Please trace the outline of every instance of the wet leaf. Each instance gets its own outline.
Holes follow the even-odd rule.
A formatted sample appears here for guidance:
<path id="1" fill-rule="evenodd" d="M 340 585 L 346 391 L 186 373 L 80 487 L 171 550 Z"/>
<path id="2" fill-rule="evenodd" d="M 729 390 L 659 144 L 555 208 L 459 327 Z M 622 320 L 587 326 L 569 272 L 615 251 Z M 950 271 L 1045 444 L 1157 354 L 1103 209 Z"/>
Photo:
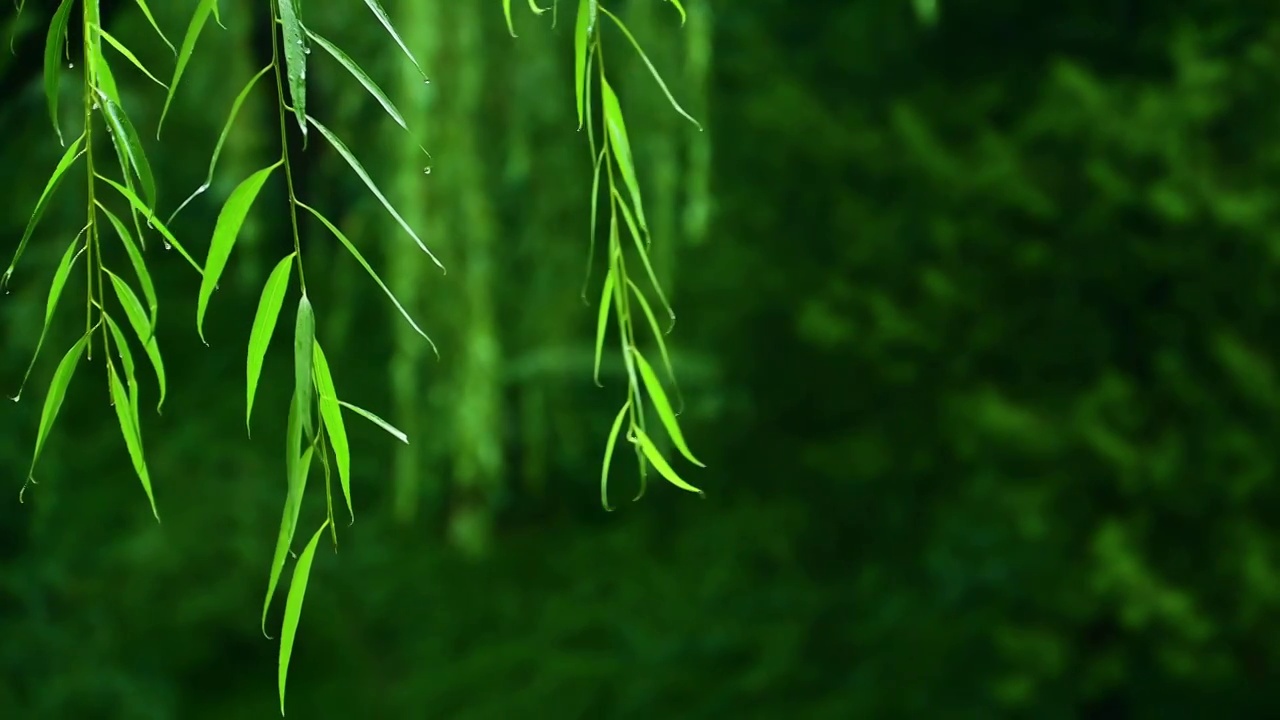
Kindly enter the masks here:
<path id="1" fill-rule="evenodd" d="M 94 326 L 84 335 L 66 352 L 55 370 L 47 392 L 40 419 L 34 453 L 28 475 L 28 481 L 33 480 L 34 470 L 65 398 L 66 392 L 91 335 L 98 327 Z"/>
<path id="2" fill-rule="evenodd" d="M 23 254 L 34 232 L 46 209 L 49 201 L 69 169 L 84 151 L 82 144 L 84 137 L 83 133 L 66 149 L 48 180 L 29 219 L 10 264 L 0 279 L 0 287 L 6 286 L 13 273 L 17 263 Z"/>
<path id="3" fill-rule="evenodd" d="M 178 54 L 173 77 L 169 84 L 161 115 L 157 127 L 157 138 L 163 124 L 183 74 L 191 57 L 200 34 L 211 12 L 215 10 L 217 0 L 200 0 L 192 16 Z"/>
<path id="4" fill-rule="evenodd" d="M 291 253 L 279 261 L 269 276 L 263 288 L 253 322 L 247 353 L 247 383 L 246 428 L 248 433 L 258 383 L 267 350 L 274 332 L 287 290 L 296 253 Z"/>
<path id="5" fill-rule="evenodd" d="M 272 173 L 283 161 L 277 162 L 255 172 L 244 180 L 231 192 L 218 215 L 205 264 L 197 304 L 197 329 L 201 340 L 207 342 L 203 334 L 203 322 L 209 302 L 229 258 L 247 215 L 263 186 Z"/>
<path id="6" fill-rule="evenodd" d="M 84 252 L 85 247 L 77 236 L 67 248 L 56 270 L 47 295 L 44 321 L 35 351 L 26 371 L 16 397 L 20 397 L 35 365 L 52 322 L 60 297 L 75 261 Z"/>
<path id="7" fill-rule="evenodd" d="M 72 0 L 62 0 L 52 17 L 46 37 L 43 78 L 46 98 L 51 119 L 60 144 L 64 143 L 61 131 L 58 111 L 62 66 L 62 57 L 68 24 L 73 4 Z"/>
<path id="8" fill-rule="evenodd" d="M 154 497 L 151 481 L 143 452 L 138 421 L 134 413 L 133 405 L 118 376 L 113 364 L 108 361 L 107 365 L 112 399 L 125 443 L 136 473 L 141 483 L 155 517 L 159 521 L 158 509 Z"/>
<path id="9" fill-rule="evenodd" d="M 316 531 L 301 553 L 295 566 L 288 593 L 282 625 L 279 661 L 279 693 L 282 717 L 285 712 L 285 694 L 288 669 L 296 636 L 305 594 L 319 539 L 329 524 L 327 518 Z"/>
<path id="10" fill-rule="evenodd" d="M 298 12 L 297 0 L 278 0 L 278 5 L 282 30 L 287 82 L 294 112 L 304 138 L 307 134 L 306 109 L 307 102 L 306 89 L 306 65 L 307 55 L 304 38 L 305 34 Z"/>
<path id="11" fill-rule="evenodd" d="M 146 312 L 136 295 L 126 282 L 110 271 L 104 269 L 111 282 L 117 297 L 124 311 L 155 371 L 159 389 L 159 399 L 156 412 L 161 411 L 167 392 L 166 374 L 162 358 Z"/>

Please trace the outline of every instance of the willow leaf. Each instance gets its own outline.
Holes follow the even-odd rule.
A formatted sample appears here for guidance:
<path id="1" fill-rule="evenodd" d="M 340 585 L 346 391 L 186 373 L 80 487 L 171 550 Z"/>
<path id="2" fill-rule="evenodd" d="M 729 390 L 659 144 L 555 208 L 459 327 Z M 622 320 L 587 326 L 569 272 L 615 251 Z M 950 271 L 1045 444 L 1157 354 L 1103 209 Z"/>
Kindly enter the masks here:
<path id="1" fill-rule="evenodd" d="M 313 118 L 308 117 L 309 122 L 314 125 L 360 178 L 368 188 L 400 226 L 415 242 L 422 251 L 439 267 L 444 271 L 444 266 L 426 246 L 414 231 L 378 188 L 367 172 L 342 141 L 338 138 L 325 126 Z"/>
<path id="2" fill-rule="evenodd" d="M 631 352 L 655 411 L 671 438 L 673 443 L 683 456 L 699 467 L 706 466 L 694 456 L 686 443 L 673 410 L 660 381 L 647 360 L 637 351 L 632 348 Z"/>
<path id="3" fill-rule="evenodd" d="M 608 81 L 602 77 L 601 82 L 603 114 L 609 141 L 613 149 L 613 155 L 623 176 L 624 181 L 630 194 L 641 229 L 648 230 L 641 200 L 640 190 L 626 128 L 618 98 Z"/>
<path id="4" fill-rule="evenodd" d="M 379 427 L 392 436 L 404 443 L 408 444 L 408 440 L 407 435 L 381 418 L 369 411 L 344 401 L 338 400 L 339 405 L 358 414 Z"/>
<path id="5" fill-rule="evenodd" d="M 49 201 L 69 169 L 84 151 L 81 145 L 84 139 L 83 133 L 71 145 L 67 147 L 45 185 L 25 228 L 10 264 L 0 279 L 0 286 L 7 285 L 19 260 L 24 252 L 47 207 Z"/>
<path id="6" fill-rule="evenodd" d="M 601 473 L 601 499 L 603 507 L 608 511 L 615 509 L 609 504 L 607 488 L 610 468 L 618 437 L 627 414 L 632 407 L 629 399 L 619 411 L 612 425 L 607 439 Z"/>
<path id="7" fill-rule="evenodd" d="M 439 355 L 437 347 L 428 335 L 422 330 L 384 282 L 345 234 L 317 210 L 299 201 L 297 204 L 311 213 L 338 239 L 382 290 L 413 329 L 428 342 L 435 354 Z"/>
<path id="8" fill-rule="evenodd" d="M 60 144 L 64 143 L 58 115 L 58 105 L 62 67 L 61 55 L 73 4 L 72 0 L 62 0 L 52 17 L 46 37 L 43 78 L 46 98 L 52 122 Z"/>
<path id="9" fill-rule="evenodd" d="M 646 433 L 641 428 L 633 428 L 635 442 L 636 442 L 646 458 L 664 479 L 681 489 L 702 495 L 702 491 L 683 480 L 675 471 L 661 454 Z"/>
<path id="10" fill-rule="evenodd" d="M 289 553 L 300 513 L 301 503 L 312 460 L 313 448 L 309 447 L 298 457 L 303 433 L 298 413 L 298 404 L 295 396 L 290 403 L 286 434 L 287 438 L 286 461 L 287 494 L 271 568 L 268 586 L 262 611 L 262 633 L 270 638 L 266 631 L 266 622 L 268 611 Z"/>
<path id="11" fill-rule="evenodd" d="M 156 412 L 161 412 L 166 395 L 167 387 L 164 363 L 145 310 L 136 295 L 126 282 L 110 271 L 104 269 L 111 282 L 117 297 L 130 323 L 143 346 L 156 374 L 159 390 L 159 399 Z"/>
<path id="12" fill-rule="evenodd" d="M 284 161 L 279 161 L 257 171 L 238 184 L 228 197 L 219 213 L 204 266 L 204 272 L 198 295 L 196 325 L 201 340 L 208 344 L 203 334 L 203 321 L 212 295 L 225 268 L 247 215 L 263 186 L 272 173 Z"/>
<path id="13" fill-rule="evenodd" d="M 273 65 L 266 65 L 243 86 L 233 102 L 229 115 L 223 126 L 211 157 L 205 181 L 185 200 L 174 211 L 166 222 L 171 223 L 181 210 L 199 195 L 208 190 L 212 183 L 217 161 L 234 122 L 245 100 L 260 78 L 272 69 Z"/>
<path id="14" fill-rule="evenodd" d="M 279 261 L 270 274 L 263 288 L 255 315 L 250 336 L 247 355 L 247 382 L 246 431 L 250 432 L 250 423 L 257 387 L 266 353 L 275 329 L 288 286 L 295 253 L 291 253 Z"/>
<path id="15" fill-rule="evenodd" d="M 687 21 L 687 14 L 681 0 L 666 0 L 669 2 L 675 7 L 681 18 L 681 25 L 683 26 Z"/>
<path id="16" fill-rule="evenodd" d="M 165 35 L 158 25 L 146 1 L 147 0 L 136 0 L 136 3 L 143 14 L 157 34 L 168 48 L 173 52 L 176 52 L 175 48 Z"/>
<path id="17" fill-rule="evenodd" d="M 199 274 L 203 275 L 203 270 L 199 264 L 185 249 L 177 240 L 165 225 L 155 216 L 154 211 L 129 188 L 108 177 L 95 173 L 95 178 L 113 187 L 124 198 L 128 201 L 131 207 L 147 217 L 148 226 L 155 229 L 160 233 L 166 244 L 166 248 L 172 246 Z"/>
<path id="18" fill-rule="evenodd" d="M 596 0 L 579 0 L 574 36 L 574 47 L 575 87 L 576 105 L 579 129 L 583 127 L 585 108 L 585 95 L 587 79 L 586 73 L 592 18 L 595 11 Z"/>
<path id="19" fill-rule="evenodd" d="M 167 90 L 167 85 L 152 74 L 133 53 L 129 48 L 111 35 L 104 29 L 99 29 L 99 33 L 102 38 L 135 66 L 139 70 L 151 80 Z"/>
<path id="20" fill-rule="evenodd" d="M 310 39 L 337 60 L 369 93 L 383 108 L 392 119 L 401 127 L 407 130 L 407 125 L 400 112 L 389 98 L 358 64 L 339 48 L 321 36 L 308 29 L 306 31 Z"/>
<path id="21" fill-rule="evenodd" d="M 676 112 L 686 119 L 700 130 L 704 129 L 689 113 L 684 110 L 676 100 L 658 71 L 640 45 L 620 18 L 604 8 L 599 9 L 612 20 L 630 42 Z M 683 7 L 677 2 L 677 7 L 680 11 L 683 25 L 685 18 Z"/>
<path id="22" fill-rule="evenodd" d="M 20 398 L 31 373 L 35 365 L 52 322 L 62 292 L 74 263 L 85 250 L 85 246 L 80 243 L 78 235 L 69 245 L 61 259 L 53 277 L 47 297 L 44 321 L 34 354 L 24 375 L 15 400 Z"/>
<path id="23" fill-rule="evenodd" d="M 125 375 L 130 404 L 135 422 L 139 422 L 138 401 L 139 394 L 136 373 L 136 366 L 132 352 L 125 336 L 110 314 L 104 312 L 103 317 L 116 345 L 117 353 L 121 360 Z"/>
<path id="24" fill-rule="evenodd" d="M 339 481 L 353 523 L 354 513 L 350 485 L 350 448 L 334 383 L 329 365 L 318 341 L 314 348 L 314 374 L 316 391 L 319 397 L 319 412 L 330 441 L 338 471 Z"/>
<path id="25" fill-rule="evenodd" d="M 285 714 L 285 693 L 288 668 L 297 631 L 306 590 L 316 550 L 320 537 L 329 524 L 327 518 L 316 531 L 300 555 L 292 576 L 282 624 L 278 676 L 281 713 Z"/>
<path id="26" fill-rule="evenodd" d="M 306 70 L 307 50 L 304 39 L 305 33 L 298 13 L 297 0 L 278 0 L 278 4 L 282 29 L 287 82 L 295 115 L 305 139 L 307 134 L 306 111 Z"/>
<path id="27" fill-rule="evenodd" d="M 608 322 L 608 314 L 611 306 L 616 278 L 615 266 L 611 263 L 604 280 L 598 311 L 593 370 L 593 375 L 596 385 L 602 387 L 599 378 L 599 374 Z"/>
<path id="28" fill-rule="evenodd" d="M 135 470 L 150 504 L 154 516 L 159 521 L 158 509 L 154 497 L 151 481 L 143 452 L 138 422 L 134 414 L 129 396 L 122 384 L 112 363 L 108 362 L 108 371 L 111 394 L 124 441 Z"/>
<path id="29" fill-rule="evenodd" d="M 200 0 L 192 16 L 178 54 L 173 77 L 169 85 L 162 111 L 157 128 L 158 137 L 183 74 L 189 62 L 200 34 L 207 21 L 210 14 L 216 7 L 216 0 Z"/>
<path id="30" fill-rule="evenodd" d="M 378 20 L 400 48 L 402 52 L 411 62 L 425 80 L 427 76 L 395 29 L 388 16 L 378 0 L 365 0 L 365 3 L 374 14 Z"/>
<path id="31" fill-rule="evenodd" d="M 152 279 L 147 268 L 139 247 L 122 221 L 99 201 L 94 200 L 98 209 L 105 214 L 115 230 L 125 248 L 137 276 L 146 301 L 150 317 L 150 333 L 154 334 L 158 318 L 158 300 Z"/>
<path id="32" fill-rule="evenodd" d="M 127 159 L 129 167 L 121 167 L 126 175 L 131 169 L 136 175 L 141 185 L 146 204 L 151 211 L 148 215 L 154 214 L 157 200 L 156 186 L 153 174 L 140 139 L 128 116 L 120 105 L 105 92 L 99 91 L 98 95 L 104 109 L 107 122 L 113 133 L 113 138 L 116 145 Z"/>
<path id="33" fill-rule="evenodd" d="M 629 233 L 633 239 L 647 276 L 670 320 L 668 333 L 674 325 L 676 316 L 662 289 L 648 255 L 647 249 L 640 230 L 630 210 L 615 189 L 614 198 L 627 226 Z"/>
<path id="34" fill-rule="evenodd" d="M 646 298 L 634 282 L 627 278 L 627 284 L 646 317 L 659 349 L 666 373 L 677 393 L 678 401 L 682 407 L 684 401 L 680 396 L 678 385 L 666 343 L 662 338 L 663 334 L 656 316 Z M 681 410 L 677 410 L 676 415 L 680 414 Z"/>
<path id="35" fill-rule="evenodd" d="M 312 371 L 315 340 L 315 321 L 313 308 L 305 291 L 300 298 L 296 316 L 294 344 L 295 388 L 295 401 L 304 437 L 308 438 L 312 436 L 313 378 Z"/>
<path id="36" fill-rule="evenodd" d="M 34 470 L 65 398 L 67 389 L 86 347 L 92 333 L 96 330 L 96 325 L 77 340 L 61 359 L 53 375 L 47 392 L 40 419 L 34 453 L 28 475 L 28 481 L 33 480 Z"/>

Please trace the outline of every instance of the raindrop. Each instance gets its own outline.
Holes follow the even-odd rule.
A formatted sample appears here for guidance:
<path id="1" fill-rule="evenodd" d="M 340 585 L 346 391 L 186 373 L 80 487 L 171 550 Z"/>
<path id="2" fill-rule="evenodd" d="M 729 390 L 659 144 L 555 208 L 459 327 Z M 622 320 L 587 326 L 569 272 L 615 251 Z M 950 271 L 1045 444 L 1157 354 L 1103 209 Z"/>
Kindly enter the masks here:
<path id="1" fill-rule="evenodd" d="M 429 166 L 425 167 L 424 167 L 423 171 L 424 175 L 430 175 L 433 169 Z"/>
<path id="2" fill-rule="evenodd" d="M 424 78 L 424 84 L 430 84 L 431 82 L 432 81 L 428 78 Z"/>
<path id="3" fill-rule="evenodd" d="M 171 250 L 172 248 L 171 244 L 166 240 L 163 242 L 163 246 L 165 250 Z"/>
<path id="4" fill-rule="evenodd" d="M 68 69 L 70 69 L 74 68 L 74 63 L 68 63 Z"/>
<path id="5" fill-rule="evenodd" d="M 305 55 L 309 55 L 311 53 L 311 49 L 309 47 L 305 47 L 307 48 L 304 48 L 304 53 Z"/>

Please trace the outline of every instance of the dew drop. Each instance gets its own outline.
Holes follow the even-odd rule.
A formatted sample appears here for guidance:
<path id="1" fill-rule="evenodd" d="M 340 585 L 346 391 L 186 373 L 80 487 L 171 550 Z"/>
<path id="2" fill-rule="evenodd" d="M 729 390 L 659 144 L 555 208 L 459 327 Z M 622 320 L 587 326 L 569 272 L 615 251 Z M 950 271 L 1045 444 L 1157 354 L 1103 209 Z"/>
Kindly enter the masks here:
<path id="1" fill-rule="evenodd" d="M 433 169 L 429 166 L 425 167 L 424 167 L 423 171 L 424 175 L 430 175 Z"/>
<path id="2" fill-rule="evenodd" d="M 172 249 L 172 246 L 167 240 L 163 242 L 163 246 L 166 251 Z"/>
<path id="3" fill-rule="evenodd" d="M 68 69 L 70 69 L 74 68 L 74 63 L 68 63 Z"/>

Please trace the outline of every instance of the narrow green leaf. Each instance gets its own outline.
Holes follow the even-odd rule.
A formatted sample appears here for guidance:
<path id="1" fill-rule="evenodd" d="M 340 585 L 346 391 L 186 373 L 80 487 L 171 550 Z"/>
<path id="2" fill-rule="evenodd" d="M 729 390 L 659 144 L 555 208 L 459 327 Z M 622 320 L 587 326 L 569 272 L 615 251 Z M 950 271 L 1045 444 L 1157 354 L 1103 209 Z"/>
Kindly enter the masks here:
<path id="1" fill-rule="evenodd" d="M 699 494 L 704 495 L 702 491 L 683 480 L 660 453 L 648 435 L 641 428 L 633 428 L 634 438 L 644 455 L 662 477 L 680 489 Z"/>
<path id="2" fill-rule="evenodd" d="M 287 494 L 270 573 L 268 587 L 262 611 L 262 632 L 267 638 L 271 637 L 266 630 L 267 614 L 281 575 L 295 533 L 313 455 L 313 447 L 308 446 L 299 458 L 299 451 L 302 440 L 302 430 L 298 412 L 298 404 L 296 396 L 291 401 L 287 424 L 286 472 Z"/>
<path id="3" fill-rule="evenodd" d="M 167 85 L 162 81 L 155 77 L 127 47 L 111 35 L 104 29 L 99 29 L 99 33 L 102 38 L 135 66 L 139 70 L 150 79 L 167 90 Z"/>
<path id="4" fill-rule="evenodd" d="M 678 12 L 681 18 L 681 25 L 683 26 L 687 21 L 687 14 L 681 0 L 666 0 L 675 6 L 674 7 Z"/>
<path id="5" fill-rule="evenodd" d="M 673 410 L 660 381 L 650 365 L 640 353 L 633 348 L 631 352 L 653 406 L 658 416 L 671 438 L 673 443 L 683 456 L 699 467 L 706 466 L 694 456 L 686 443 Z"/>
<path id="6" fill-rule="evenodd" d="M 199 264 L 185 249 L 177 240 L 165 225 L 155 216 L 154 211 L 131 190 L 111 178 L 95 173 L 95 178 L 110 185 L 126 199 L 133 208 L 147 217 L 148 226 L 157 230 L 164 240 L 166 249 L 170 247 L 177 249 L 179 253 L 199 274 L 203 275 L 203 270 Z"/>
<path id="7" fill-rule="evenodd" d="M 53 375 L 47 392 L 40 419 L 34 453 L 28 475 L 28 481 L 32 481 L 35 467 L 65 398 L 66 392 L 80 359 L 83 355 L 91 334 L 97 329 L 95 325 L 69 349 L 60 361 Z"/>
<path id="8" fill-rule="evenodd" d="M 121 359 L 123 369 L 124 369 L 130 404 L 135 422 L 139 422 L 139 435 L 140 433 L 140 423 L 138 409 L 138 385 L 136 375 L 136 367 L 132 353 L 125 336 L 110 314 L 104 312 L 103 316 L 115 342 L 117 353 Z"/>
<path id="9" fill-rule="evenodd" d="M 400 302 L 350 240 L 338 228 L 316 209 L 299 201 L 297 205 L 313 214 L 344 246 L 383 291 L 400 313 L 416 332 L 428 342 L 435 354 L 439 356 L 438 349 L 432 340 L 417 324 Z"/>
<path id="10" fill-rule="evenodd" d="M 701 131 L 703 127 L 688 113 L 677 102 L 656 68 L 645 53 L 638 42 L 625 25 L 621 19 L 605 8 L 599 9 L 613 21 L 632 45 L 648 69 L 673 108 L 681 115 Z M 682 17 L 682 24 L 684 23 L 685 15 L 683 7 L 679 5 L 678 0 L 676 3 Z"/>
<path id="11" fill-rule="evenodd" d="M 339 48 L 321 36 L 308 29 L 306 31 L 310 39 L 331 55 L 374 97 L 392 119 L 403 129 L 408 130 L 407 124 L 400 112 L 389 98 L 358 64 Z"/>
<path id="12" fill-rule="evenodd" d="M 245 100 L 260 78 L 272 69 L 273 65 L 267 65 L 260 70 L 244 85 L 235 99 L 229 114 L 223 126 L 209 163 L 208 170 L 205 181 L 185 200 L 174 211 L 166 222 L 170 224 L 180 211 L 196 197 L 209 189 L 212 183 L 217 161 L 234 122 Z"/>
<path id="13" fill-rule="evenodd" d="M 197 330 L 202 341 L 207 342 L 203 334 L 203 323 L 210 299 L 217 286 L 247 215 L 263 186 L 274 170 L 283 163 L 277 160 L 274 164 L 256 171 L 244 180 L 231 192 L 219 213 L 204 266 L 204 271 L 197 301 Z"/>
<path id="14" fill-rule="evenodd" d="M 216 0 L 200 0 L 190 21 L 180 49 L 178 55 L 173 77 L 169 85 L 162 111 L 157 128 L 158 137 L 182 76 L 191 57 L 200 34 L 211 12 L 216 9 Z"/>
<path id="15" fill-rule="evenodd" d="M 630 399 L 621 408 L 612 425 L 607 439 L 601 473 L 601 500 L 605 511 L 611 511 L 615 508 L 609 504 L 607 490 L 609 471 L 617 440 L 624 420 L 631 407 Z"/>
<path id="16" fill-rule="evenodd" d="M 116 215 L 111 212 L 99 201 L 95 200 L 96 207 L 104 213 L 115 229 L 130 258 L 131 263 L 139 280 L 148 309 L 150 317 L 150 333 L 154 334 L 158 319 L 158 300 L 152 279 L 149 273 L 140 249 L 127 228 Z"/>
<path id="17" fill-rule="evenodd" d="M 587 259 L 587 267 L 582 290 L 582 300 L 587 303 L 586 293 L 590 278 L 595 253 L 599 197 L 599 183 L 601 175 L 601 170 L 605 156 L 605 151 L 603 147 L 596 157 L 593 174 L 593 179 L 591 191 L 591 205 L 589 229 L 589 247 Z"/>
<path id="18" fill-rule="evenodd" d="M 683 402 L 676 379 L 672 362 L 665 342 L 662 338 L 663 334 L 655 314 L 647 300 L 633 281 L 627 278 L 627 284 L 647 319 L 656 342 L 668 377 L 677 393 L 677 401 L 683 408 Z M 677 410 L 675 414 L 679 415 L 682 410 Z"/>
<path id="19" fill-rule="evenodd" d="M 134 415 L 130 399 L 122 384 L 112 363 L 108 361 L 108 373 L 112 399 L 125 443 L 136 473 L 140 480 L 155 517 L 159 521 L 158 509 L 155 501 L 150 477 L 143 453 L 138 421 Z"/>
<path id="20" fill-rule="evenodd" d="M 155 180 L 139 136 L 124 109 L 105 93 L 99 90 L 98 95 L 104 111 L 104 116 L 113 134 L 113 141 L 127 159 L 129 167 L 121 167 L 127 176 L 130 166 L 136 175 L 141 185 L 146 204 L 151 211 L 148 215 L 154 214 L 157 201 L 157 196 Z"/>
<path id="21" fill-rule="evenodd" d="M 354 513 L 350 485 L 350 448 L 334 383 L 329 365 L 318 341 L 314 348 L 314 373 L 316 390 L 319 397 L 319 411 L 332 447 L 338 471 L 339 481 L 353 523 Z"/>
<path id="22" fill-rule="evenodd" d="M 601 78 L 603 114 L 608 137 L 613 150 L 613 155 L 623 176 L 624 181 L 630 194 L 641 229 L 647 231 L 647 224 L 643 210 L 639 187 L 626 128 L 618 99 L 607 79 Z"/>
<path id="23" fill-rule="evenodd" d="M 303 550 L 295 567 L 288 592 L 281 633 L 281 642 L 279 660 L 279 692 L 282 717 L 285 712 L 285 697 L 287 673 L 296 636 L 307 585 L 319 539 L 330 522 L 326 519 L 315 533 Z"/>
<path id="24" fill-rule="evenodd" d="M 81 134 L 65 151 L 48 179 L 25 228 L 10 264 L 0 279 L 0 287 L 7 286 L 15 268 L 45 211 L 49 201 L 69 169 L 85 150 L 81 147 L 85 136 Z"/>
<path id="25" fill-rule="evenodd" d="M 579 0 L 574 36 L 575 62 L 575 85 L 576 105 L 579 129 L 583 127 L 584 120 L 587 77 L 586 73 L 588 54 L 588 50 L 597 4 L 596 0 Z"/>
<path id="26" fill-rule="evenodd" d="M 403 53 L 410 61 L 418 71 L 425 81 L 427 76 L 395 29 L 385 11 L 382 7 L 378 0 L 365 0 L 365 3 L 397 44 Z"/>
<path id="27" fill-rule="evenodd" d="M 157 34 L 168 48 L 173 52 L 176 52 L 175 48 L 165 35 L 158 25 L 147 4 L 146 0 L 135 0 L 143 14 Z M 216 2 L 215 4 L 215 12 L 216 10 Z"/>
<path id="28" fill-rule="evenodd" d="M 282 29 L 287 82 L 295 115 L 300 126 L 304 139 L 307 135 L 306 108 L 306 70 L 307 50 L 304 39 L 305 33 L 298 13 L 297 0 L 278 0 L 278 4 Z"/>
<path id="29" fill-rule="evenodd" d="M 275 329 L 288 286 L 294 259 L 297 254 L 292 252 L 279 261 L 270 274 L 263 288 L 253 323 L 247 352 L 247 385 L 246 430 L 250 433 L 250 423 L 255 396 L 265 356 Z"/>
<path id="30" fill-rule="evenodd" d="M 633 239 L 642 264 L 663 308 L 667 312 L 669 320 L 668 333 L 674 326 L 676 316 L 662 289 L 649 257 L 642 235 L 629 209 L 618 192 L 614 189 L 614 198 L 628 228 L 629 233 Z"/>
<path id="31" fill-rule="evenodd" d="M 159 399 L 156 412 L 161 412 L 167 391 L 166 374 L 161 354 L 145 310 L 135 294 L 126 282 L 110 271 L 104 269 L 111 282 L 120 303 L 154 369 L 159 387 Z"/>
<path id="32" fill-rule="evenodd" d="M 608 314 L 611 306 L 616 278 L 615 266 L 611 263 L 606 274 L 602 290 L 598 311 L 593 370 L 593 376 L 597 386 L 603 387 L 599 379 L 599 374 L 608 322 Z"/>
<path id="33" fill-rule="evenodd" d="M 58 105 L 62 67 L 62 53 L 70 15 L 73 5 L 72 0 L 62 0 L 52 17 L 46 37 L 44 64 L 44 88 L 51 119 L 60 144 L 63 142 L 58 113 Z"/>
<path id="34" fill-rule="evenodd" d="M 407 435 L 384 420 L 371 412 L 342 400 L 338 400 L 339 405 L 358 414 L 379 427 L 392 436 L 404 443 L 408 444 L 408 440 Z"/>
<path id="35" fill-rule="evenodd" d="M 315 323 L 312 305 L 304 292 L 300 298 L 296 318 L 294 343 L 295 385 L 296 401 L 301 425 L 305 438 L 312 438 L 313 377 L 312 373 L 313 361 L 313 350 L 315 343 Z"/>
<path id="36" fill-rule="evenodd" d="M 45 317 L 35 351 L 26 371 L 14 401 L 19 400 L 31 373 L 35 365 L 50 327 L 62 292 L 74 263 L 86 248 L 79 241 L 79 235 L 69 244 L 56 270 L 47 296 Z"/>
<path id="37" fill-rule="evenodd" d="M 503 10 L 506 23 L 511 37 L 518 37 L 514 29 L 511 11 L 511 0 L 502 0 L 503 4 Z"/>
<path id="38" fill-rule="evenodd" d="M 311 124 L 315 126 L 340 155 L 356 173 L 368 188 L 400 226 L 415 242 L 422 251 L 439 267 L 444 271 L 444 266 L 426 246 L 414 231 L 382 193 L 360 163 L 342 141 L 333 134 L 329 129 L 313 118 L 307 117 Z"/>

